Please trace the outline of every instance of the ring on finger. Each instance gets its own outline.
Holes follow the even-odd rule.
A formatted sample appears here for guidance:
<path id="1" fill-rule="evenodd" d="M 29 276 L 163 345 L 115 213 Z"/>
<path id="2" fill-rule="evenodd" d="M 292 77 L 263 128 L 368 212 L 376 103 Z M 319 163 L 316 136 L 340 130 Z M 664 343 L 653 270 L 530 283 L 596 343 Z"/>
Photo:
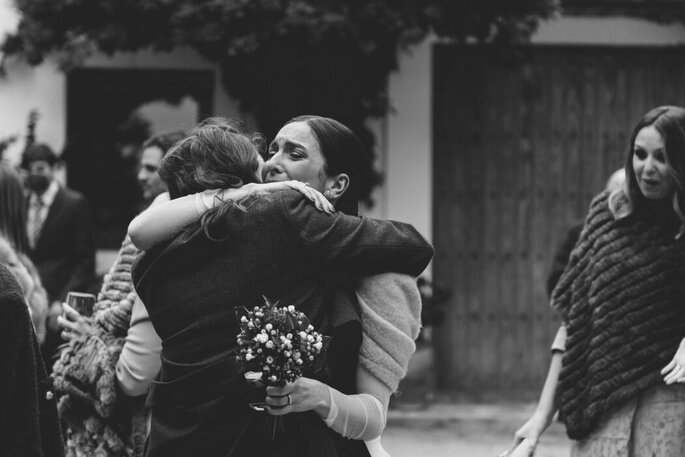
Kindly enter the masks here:
<path id="1" fill-rule="evenodd" d="M 287 394 L 288 403 L 286 404 L 289 406 L 293 404 L 291 395 L 289 394 Z"/>

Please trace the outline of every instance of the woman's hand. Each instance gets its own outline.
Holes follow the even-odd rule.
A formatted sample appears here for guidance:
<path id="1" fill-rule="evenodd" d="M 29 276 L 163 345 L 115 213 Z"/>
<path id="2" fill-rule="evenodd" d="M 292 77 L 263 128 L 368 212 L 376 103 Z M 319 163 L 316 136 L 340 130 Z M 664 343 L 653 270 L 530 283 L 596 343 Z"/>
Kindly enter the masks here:
<path id="1" fill-rule="evenodd" d="M 288 181 L 267 183 L 248 183 L 239 188 L 231 189 L 226 189 L 218 191 L 218 198 L 223 201 L 228 200 L 239 201 L 248 197 L 259 195 L 265 195 L 288 189 L 296 190 L 312 202 L 318 210 L 327 214 L 332 214 L 335 210 L 333 204 L 324 197 L 322 193 L 311 187 L 307 184 L 299 181 L 292 180 Z"/>
<path id="2" fill-rule="evenodd" d="M 676 353 L 670 363 L 661 370 L 661 374 L 664 375 L 664 380 L 667 385 L 675 383 L 685 383 L 685 337 L 681 342 Z"/>
<path id="3" fill-rule="evenodd" d="M 322 193 L 315 189 L 314 189 L 307 184 L 299 181 L 291 180 L 284 183 L 291 189 L 298 191 L 308 199 L 313 202 L 315 206 L 318 210 L 327 214 L 332 214 L 335 210 L 333 205 Z"/>
<path id="4" fill-rule="evenodd" d="M 63 329 L 61 335 L 66 341 L 81 336 L 94 333 L 94 329 L 90 319 L 81 315 L 73 308 L 66 303 L 62 303 L 62 308 L 64 313 L 57 318 L 58 325 Z"/>
<path id="5" fill-rule="evenodd" d="M 540 414 L 535 413 L 522 427 L 515 432 L 515 436 L 511 448 L 500 455 L 500 457 L 509 457 L 532 456 L 534 452 L 540 437 L 549 425 L 548 421 Z"/>
<path id="6" fill-rule="evenodd" d="M 328 386 L 316 380 L 304 377 L 300 377 L 295 382 L 286 384 L 284 387 L 267 387 L 266 392 L 267 395 L 265 400 L 267 412 L 272 415 L 284 415 L 295 412 L 302 412 L 310 410 L 314 410 L 323 418 L 327 417 L 330 407 L 330 395 Z"/>

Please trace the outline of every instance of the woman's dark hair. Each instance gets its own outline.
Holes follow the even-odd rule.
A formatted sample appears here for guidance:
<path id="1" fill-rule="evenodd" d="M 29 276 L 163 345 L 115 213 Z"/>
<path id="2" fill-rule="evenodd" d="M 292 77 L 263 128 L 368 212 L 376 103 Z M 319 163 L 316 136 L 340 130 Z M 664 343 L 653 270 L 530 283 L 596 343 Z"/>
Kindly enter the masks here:
<path id="1" fill-rule="evenodd" d="M 27 253 L 29 246 L 26 230 L 27 212 L 24 191 L 20 177 L 14 170 L 4 163 L 0 163 L 0 232 L 9 242 L 15 250 L 21 253 Z"/>
<path id="2" fill-rule="evenodd" d="M 336 203 L 336 209 L 347 214 L 357 215 L 360 201 L 370 201 L 370 194 L 373 188 L 381 182 L 381 176 L 374 170 L 372 158 L 353 131 L 343 124 L 333 119 L 314 115 L 303 115 L 289 120 L 286 125 L 296 122 L 303 122 L 308 125 L 317 141 L 325 161 L 324 172 L 330 176 L 345 172 L 349 177 L 349 184 L 347 189 Z"/>
<path id="3" fill-rule="evenodd" d="M 685 223 L 683 212 L 685 200 L 685 109 L 674 106 L 661 106 L 651 110 L 645 114 L 632 131 L 624 168 L 626 176 L 624 188 L 614 191 L 610 196 L 609 203 L 611 211 L 618 220 L 634 213 L 640 213 L 649 203 L 640 190 L 633 166 L 634 145 L 637 136 L 642 129 L 652 125 L 659 133 L 664 141 L 665 157 L 669 172 L 675 183 L 676 188 L 673 198 L 673 209 L 677 216 Z"/>
<path id="4" fill-rule="evenodd" d="M 242 132 L 236 123 L 224 118 L 215 117 L 206 119 L 189 131 L 185 137 L 172 146 L 160 163 L 158 170 L 161 179 L 167 185 L 171 199 L 190 194 L 200 192 L 209 189 L 232 188 L 256 181 L 256 175 L 259 165 L 257 154 L 257 145 L 260 138 L 252 138 Z"/>

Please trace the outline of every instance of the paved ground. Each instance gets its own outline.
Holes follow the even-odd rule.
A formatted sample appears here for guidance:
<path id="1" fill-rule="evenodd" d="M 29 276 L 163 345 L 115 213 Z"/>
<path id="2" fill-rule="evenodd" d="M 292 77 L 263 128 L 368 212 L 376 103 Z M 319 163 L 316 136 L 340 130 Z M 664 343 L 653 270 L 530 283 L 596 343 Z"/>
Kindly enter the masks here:
<path id="1" fill-rule="evenodd" d="M 476 457 L 495 457 L 510 446 L 515 429 L 525 422 L 534 408 L 534 404 L 487 405 L 479 404 L 434 404 L 420 411 L 401 408 L 392 408 L 389 414 L 388 426 L 383 435 L 383 444 L 392 457 L 424 457 L 433 456 Z M 569 457 L 569 442 L 561 425 L 555 423 L 544 436 L 535 457 Z"/>

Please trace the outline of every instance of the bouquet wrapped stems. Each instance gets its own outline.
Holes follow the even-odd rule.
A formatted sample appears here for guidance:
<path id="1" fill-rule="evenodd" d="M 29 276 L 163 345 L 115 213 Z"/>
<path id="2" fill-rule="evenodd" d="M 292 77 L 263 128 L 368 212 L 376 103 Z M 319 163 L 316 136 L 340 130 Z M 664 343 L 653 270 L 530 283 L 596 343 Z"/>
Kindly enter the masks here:
<path id="1" fill-rule="evenodd" d="M 237 359 L 247 380 L 254 383 L 260 382 L 268 386 L 283 386 L 289 382 L 293 382 L 303 375 L 320 371 L 326 364 L 325 354 L 331 338 L 316 331 L 305 314 L 296 310 L 294 306 L 278 307 L 278 302 L 272 302 L 264 296 L 265 305 L 257 306 L 250 310 L 244 307 L 237 307 L 235 311 L 240 330 L 237 336 L 238 350 Z M 267 437 L 274 439 L 283 429 L 282 416 L 270 416 L 267 420 Z M 260 411 L 266 411 L 264 403 L 252 404 L 251 408 Z"/>

